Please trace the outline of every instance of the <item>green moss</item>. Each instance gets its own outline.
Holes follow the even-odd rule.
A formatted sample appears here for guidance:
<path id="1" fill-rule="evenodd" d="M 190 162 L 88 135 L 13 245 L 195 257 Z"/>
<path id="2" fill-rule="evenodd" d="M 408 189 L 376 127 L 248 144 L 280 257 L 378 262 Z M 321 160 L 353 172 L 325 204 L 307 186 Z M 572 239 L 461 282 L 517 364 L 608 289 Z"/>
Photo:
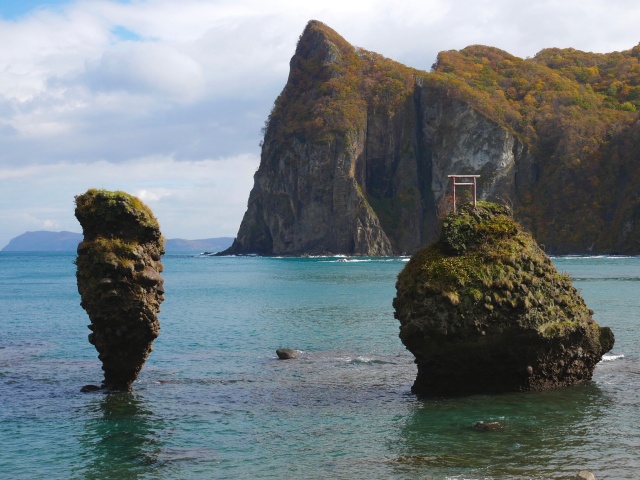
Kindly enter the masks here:
<path id="1" fill-rule="evenodd" d="M 517 323 L 547 338 L 564 335 L 590 320 L 589 311 L 566 275 L 557 271 L 549 259 L 530 236 L 513 220 L 506 208 L 482 201 L 475 210 L 472 205 L 466 205 L 444 219 L 440 241 L 418 250 L 398 278 L 398 291 L 412 290 L 419 296 L 447 299 L 448 308 L 457 311 L 456 316 L 473 316 L 485 328 L 505 329 Z"/>
<path id="2" fill-rule="evenodd" d="M 443 221 L 441 240 L 445 247 L 455 253 L 459 254 L 476 246 L 489 243 L 495 243 L 498 239 L 512 237 L 518 232 L 518 226 L 511 216 L 511 212 L 506 207 L 488 202 L 478 202 L 475 209 L 472 204 L 467 204 L 461 207 L 458 214 L 447 216 Z M 513 245 L 503 245 L 500 249 L 514 252 Z"/>
<path id="3" fill-rule="evenodd" d="M 139 198 L 122 191 L 111 191 L 96 189 L 90 189 L 85 193 L 75 197 L 76 209 L 76 216 L 79 218 L 97 218 L 104 222 L 116 221 L 124 215 L 132 216 L 141 225 L 145 227 L 158 229 L 159 225 L 151 210 Z"/>
<path id="4" fill-rule="evenodd" d="M 460 298 L 458 293 L 454 291 L 443 291 L 441 294 L 443 298 L 445 298 L 453 305 L 458 305 L 460 302 Z"/>
<path id="5" fill-rule="evenodd" d="M 576 321 L 568 321 L 560 322 L 556 321 L 552 321 L 543 324 L 537 327 L 538 332 L 545 338 L 555 338 L 564 336 L 579 327 L 580 322 Z"/>
<path id="6" fill-rule="evenodd" d="M 138 256 L 136 251 L 139 246 L 138 242 L 130 242 L 117 238 L 99 237 L 93 240 L 85 240 L 79 245 L 79 250 L 85 254 L 76 261 L 80 270 L 84 271 L 87 269 L 92 270 L 100 265 L 109 265 L 114 269 L 123 273 L 133 273 Z"/>
<path id="7" fill-rule="evenodd" d="M 483 299 L 483 295 L 482 291 L 474 287 L 470 287 L 468 290 L 468 293 L 470 296 L 474 301 L 475 302 L 479 302 Z"/>

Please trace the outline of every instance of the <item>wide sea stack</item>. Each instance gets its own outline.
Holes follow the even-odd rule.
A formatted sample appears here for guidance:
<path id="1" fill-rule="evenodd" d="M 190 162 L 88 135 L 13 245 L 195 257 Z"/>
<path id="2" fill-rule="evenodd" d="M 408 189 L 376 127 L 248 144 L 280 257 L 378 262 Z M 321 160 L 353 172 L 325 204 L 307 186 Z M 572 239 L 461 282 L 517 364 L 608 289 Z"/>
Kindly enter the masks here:
<path id="1" fill-rule="evenodd" d="M 398 277 L 394 302 L 395 316 L 400 322 L 400 339 L 416 358 L 418 373 L 412 391 L 421 395 L 446 395 L 516 391 L 545 390 L 590 380 L 595 366 L 614 345 L 614 333 L 607 327 L 600 327 L 567 276 L 558 272 L 549 258 L 513 218 L 508 208 L 482 201 L 475 209 L 471 203 L 445 217 L 439 240 L 421 249 L 412 257 Z"/>
<path id="2" fill-rule="evenodd" d="M 413 69 L 377 54 L 353 46 L 326 25 L 311 20 L 301 36 L 290 65 L 289 78 L 266 123 L 260 163 L 237 238 L 226 254 L 289 255 L 335 253 L 358 255 L 384 255 L 414 252 L 422 245 L 437 238 L 438 210 L 451 194 L 448 174 L 478 174 L 481 198 L 510 203 L 516 217 L 550 253 L 640 253 L 640 200 L 636 186 L 640 181 L 640 126 L 637 109 L 640 104 L 640 46 L 624 52 L 594 54 L 568 49 L 546 49 L 526 61 L 495 48 L 473 45 L 460 51 L 441 51 L 431 73 Z"/>
<path id="3" fill-rule="evenodd" d="M 129 391 L 152 349 L 152 343 L 159 334 L 160 326 L 157 315 L 164 297 L 161 256 L 164 252 L 164 241 L 157 221 L 150 209 L 137 198 L 126 193 L 91 189 L 76 198 L 75 214 L 82 227 L 84 238 L 78 247 L 77 268 L 77 283 L 82 305 L 91 319 L 89 342 L 95 346 L 103 365 L 104 377 L 103 387 L 108 390 Z"/>

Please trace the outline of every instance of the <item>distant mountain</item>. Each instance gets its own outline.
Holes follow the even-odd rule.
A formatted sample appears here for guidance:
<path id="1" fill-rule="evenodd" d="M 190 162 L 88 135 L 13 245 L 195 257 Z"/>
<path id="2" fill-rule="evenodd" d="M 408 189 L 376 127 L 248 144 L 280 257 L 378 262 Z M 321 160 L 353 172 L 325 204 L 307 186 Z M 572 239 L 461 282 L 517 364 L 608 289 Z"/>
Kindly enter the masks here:
<path id="1" fill-rule="evenodd" d="M 65 231 L 60 232 L 40 231 L 35 231 L 31 232 L 26 232 L 12 239 L 1 251 L 14 251 L 76 251 L 78 244 L 83 238 L 82 234 Z"/>
<path id="2" fill-rule="evenodd" d="M 194 252 L 216 252 L 221 251 L 231 246 L 234 239 L 233 237 L 218 237 L 216 238 L 202 239 L 198 240 L 170 239 L 166 240 L 165 250 L 169 252 L 179 252 L 183 251 L 185 252 L 189 251 Z"/>
<path id="3" fill-rule="evenodd" d="M 26 232 L 12 239 L 1 251 L 5 252 L 28 251 L 52 251 L 57 252 L 70 251 L 75 252 L 79 243 L 83 240 L 82 234 L 65 231 L 60 232 L 40 231 L 33 232 Z M 169 252 L 217 252 L 228 248 L 232 243 L 234 239 L 231 237 L 216 237 L 218 238 L 201 239 L 197 240 L 171 239 L 166 240 L 165 249 Z"/>

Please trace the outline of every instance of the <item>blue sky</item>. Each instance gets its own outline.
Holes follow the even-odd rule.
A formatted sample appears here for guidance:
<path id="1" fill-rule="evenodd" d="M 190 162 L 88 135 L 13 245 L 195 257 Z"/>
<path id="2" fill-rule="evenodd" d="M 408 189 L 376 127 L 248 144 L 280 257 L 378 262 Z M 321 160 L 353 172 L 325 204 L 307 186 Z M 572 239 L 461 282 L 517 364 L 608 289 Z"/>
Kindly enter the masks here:
<path id="1" fill-rule="evenodd" d="M 62 6 L 72 3 L 70 0 L 49 0 L 45 1 L 39 0 L 0 0 L 0 16 L 8 20 L 15 20 L 35 10 L 42 9 L 46 9 L 56 11 Z M 129 3 L 129 0 L 114 0 L 114 3 L 119 3 L 124 4 Z"/>
<path id="2" fill-rule="evenodd" d="M 57 5 L 68 3 L 68 2 L 60 0 L 61 1 L 49 1 L 45 2 L 37 0 L 0 0 L 0 16 L 6 19 L 15 19 L 39 7 L 46 6 L 50 8 L 56 8 Z"/>
<path id="3" fill-rule="evenodd" d="M 546 47 L 568 47 L 598 52 L 630 49 L 639 43 L 640 3 L 635 0 L 542 0 L 535 2 L 519 0 L 420 0 L 400 2 L 388 0 L 325 0 L 321 2 L 301 2 L 294 0 L 79 0 L 69 1 L 0 0 L 0 235 L 0 247 L 27 230 L 81 230 L 73 214 L 73 197 L 93 187 L 124 190 L 141 198 L 153 209 L 167 238 L 198 238 L 235 236 L 246 207 L 260 153 L 260 130 L 286 80 L 298 37 L 310 19 L 321 20 L 340 33 L 348 42 L 427 71 L 441 50 L 460 49 L 472 44 L 492 45 L 524 58 Z"/>

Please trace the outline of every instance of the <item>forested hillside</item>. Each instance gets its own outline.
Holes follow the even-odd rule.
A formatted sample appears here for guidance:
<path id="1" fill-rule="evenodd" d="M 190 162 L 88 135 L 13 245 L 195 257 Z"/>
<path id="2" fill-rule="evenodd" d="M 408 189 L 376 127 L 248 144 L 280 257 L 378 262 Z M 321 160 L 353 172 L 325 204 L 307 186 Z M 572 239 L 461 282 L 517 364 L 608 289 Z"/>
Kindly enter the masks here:
<path id="1" fill-rule="evenodd" d="M 628 51 L 605 54 L 586 53 L 572 49 L 545 49 L 531 59 L 523 60 L 491 47 L 473 46 L 460 51 L 441 52 L 433 74 L 446 78 L 458 95 L 483 114 L 513 131 L 530 150 L 535 159 L 531 182 L 516 198 L 516 215 L 538 238 L 549 246 L 564 253 L 592 248 L 599 252 L 640 251 L 640 128 L 637 109 L 640 105 L 640 45 Z"/>
<path id="2" fill-rule="evenodd" d="M 325 24 L 311 20 L 302 35 L 290 64 L 290 76 L 265 125 L 261 163 L 238 236 L 231 253 L 293 254 L 320 252 L 367 254 L 413 252 L 420 244 L 435 238 L 439 213 L 450 195 L 447 173 L 481 174 L 480 195 L 509 204 L 518 220 L 552 253 L 640 253 L 640 111 L 640 45 L 626 51 L 603 54 L 551 48 L 539 52 L 534 58 L 522 59 L 492 47 L 474 45 L 459 51 L 441 51 L 430 72 L 419 71 L 352 45 Z"/>

